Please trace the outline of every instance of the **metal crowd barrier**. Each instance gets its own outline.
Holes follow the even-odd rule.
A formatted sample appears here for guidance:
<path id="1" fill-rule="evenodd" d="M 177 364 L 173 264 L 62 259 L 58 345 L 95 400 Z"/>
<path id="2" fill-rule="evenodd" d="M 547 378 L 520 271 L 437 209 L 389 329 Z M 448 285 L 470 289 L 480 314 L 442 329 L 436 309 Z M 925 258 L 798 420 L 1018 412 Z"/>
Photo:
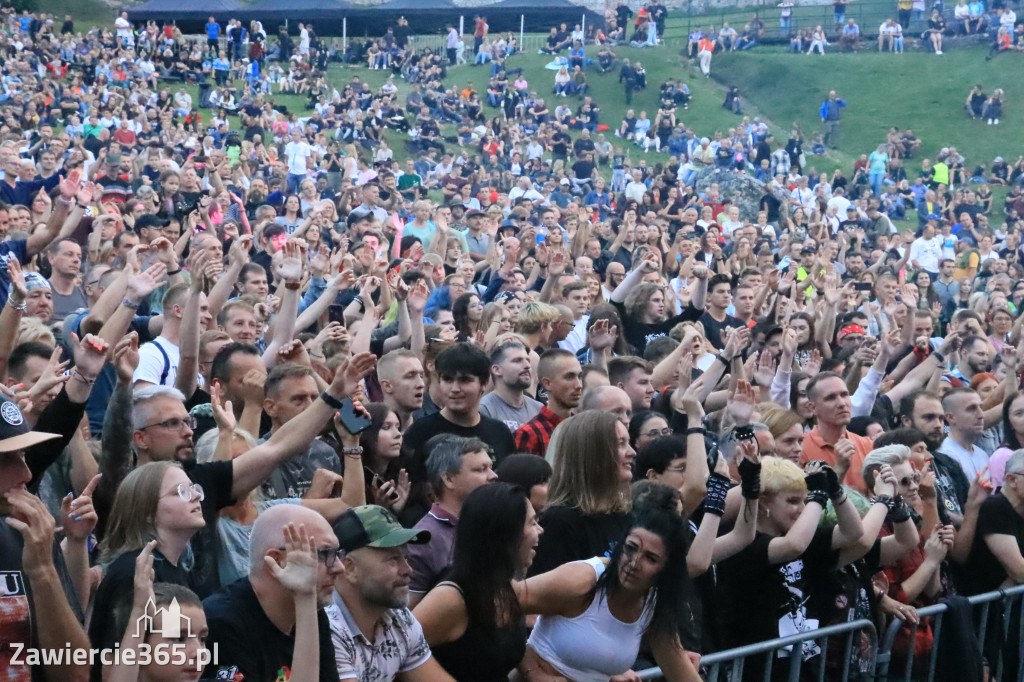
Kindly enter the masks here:
<path id="1" fill-rule="evenodd" d="M 892 648 L 902 624 L 897 618 L 890 624 L 879 643 L 874 623 L 863 619 L 705 655 L 701 662 L 707 682 L 740 682 L 743 678 L 744 663 L 754 657 L 765 657 L 764 681 L 771 679 L 773 666 L 788 666 L 788 680 L 796 682 L 801 678 L 802 657 L 792 655 L 787 658 L 776 658 L 776 652 L 791 647 L 798 652 L 804 642 L 813 641 L 821 648 L 820 661 L 825 662 L 831 638 L 842 641 L 843 657 L 842 677 L 836 678 L 830 670 L 828 682 L 846 682 L 854 672 L 863 679 L 865 674 L 887 682 L 934 681 L 938 647 L 933 645 L 928 656 L 927 673 L 913 672 L 915 659 L 912 653 L 918 627 L 911 628 L 910 653 L 906 657 L 904 671 L 891 672 L 889 668 L 893 658 Z M 981 610 L 975 612 L 976 622 L 975 638 L 984 652 L 991 605 L 1002 601 L 1002 643 L 1014 636 L 1019 649 L 1024 647 L 1024 617 L 1018 616 L 1019 623 L 1015 633 L 1010 634 L 1011 612 L 1024 601 L 1024 585 L 969 597 L 968 603 Z M 871 652 L 867 670 L 851 671 L 850 664 L 855 634 L 869 632 L 877 644 Z M 943 614 L 949 609 L 945 603 L 917 609 L 921 617 L 933 617 L 932 628 L 935 645 L 940 641 Z M 992 680 L 1002 680 L 1004 662 L 1002 658 L 1003 647 L 999 647 L 999 655 L 995 661 L 988 661 Z M 659 667 L 638 671 L 641 680 L 664 680 Z M 1015 680 L 1024 682 L 1024 651 L 1020 652 Z M 825 682 L 827 666 L 818 665 L 818 679 Z"/>

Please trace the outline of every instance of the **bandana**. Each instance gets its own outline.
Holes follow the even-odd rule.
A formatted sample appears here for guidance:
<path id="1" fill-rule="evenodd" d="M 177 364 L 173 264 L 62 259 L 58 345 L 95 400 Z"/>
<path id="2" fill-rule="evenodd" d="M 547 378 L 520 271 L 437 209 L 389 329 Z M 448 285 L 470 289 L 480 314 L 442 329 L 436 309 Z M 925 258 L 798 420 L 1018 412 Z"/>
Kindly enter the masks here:
<path id="1" fill-rule="evenodd" d="M 837 335 L 837 341 L 841 343 L 846 337 L 852 334 L 857 334 L 866 335 L 866 331 L 862 326 L 855 324 L 851 324 L 842 328 Z"/>

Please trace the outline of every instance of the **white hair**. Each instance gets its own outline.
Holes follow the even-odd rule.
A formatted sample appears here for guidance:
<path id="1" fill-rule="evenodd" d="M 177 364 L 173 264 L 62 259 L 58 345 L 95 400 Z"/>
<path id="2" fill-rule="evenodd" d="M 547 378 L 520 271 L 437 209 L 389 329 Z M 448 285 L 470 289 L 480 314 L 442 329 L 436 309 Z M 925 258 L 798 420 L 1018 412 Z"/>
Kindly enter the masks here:
<path id="1" fill-rule="evenodd" d="M 149 405 L 159 399 L 167 398 L 176 400 L 184 404 L 186 399 L 182 392 L 171 386 L 153 385 L 135 390 L 133 394 L 132 415 L 132 423 L 135 430 L 144 428 L 150 417 Z"/>

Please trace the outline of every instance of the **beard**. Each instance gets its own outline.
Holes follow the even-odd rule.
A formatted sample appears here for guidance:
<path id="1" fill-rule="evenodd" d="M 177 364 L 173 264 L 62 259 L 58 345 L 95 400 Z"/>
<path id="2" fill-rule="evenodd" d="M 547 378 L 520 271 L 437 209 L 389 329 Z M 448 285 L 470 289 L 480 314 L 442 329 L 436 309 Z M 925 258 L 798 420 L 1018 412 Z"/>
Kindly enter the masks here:
<path id="1" fill-rule="evenodd" d="M 507 384 L 510 389 L 519 391 L 528 389 L 532 383 L 528 380 L 524 379 L 518 374 L 512 381 Z"/>

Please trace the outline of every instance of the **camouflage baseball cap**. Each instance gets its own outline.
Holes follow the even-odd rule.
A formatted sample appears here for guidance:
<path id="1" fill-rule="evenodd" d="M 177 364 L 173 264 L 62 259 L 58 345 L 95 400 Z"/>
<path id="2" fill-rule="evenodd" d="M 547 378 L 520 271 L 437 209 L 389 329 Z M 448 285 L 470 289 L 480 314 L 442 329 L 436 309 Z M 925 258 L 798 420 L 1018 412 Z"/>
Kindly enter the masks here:
<path id="1" fill-rule="evenodd" d="M 333 528 L 339 542 L 339 548 L 347 552 L 365 547 L 384 548 L 397 547 L 408 543 L 417 544 L 426 543 L 430 538 L 430 531 L 403 528 L 392 512 L 378 505 L 363 505 L 349 509 L 335 522 Z"/>

